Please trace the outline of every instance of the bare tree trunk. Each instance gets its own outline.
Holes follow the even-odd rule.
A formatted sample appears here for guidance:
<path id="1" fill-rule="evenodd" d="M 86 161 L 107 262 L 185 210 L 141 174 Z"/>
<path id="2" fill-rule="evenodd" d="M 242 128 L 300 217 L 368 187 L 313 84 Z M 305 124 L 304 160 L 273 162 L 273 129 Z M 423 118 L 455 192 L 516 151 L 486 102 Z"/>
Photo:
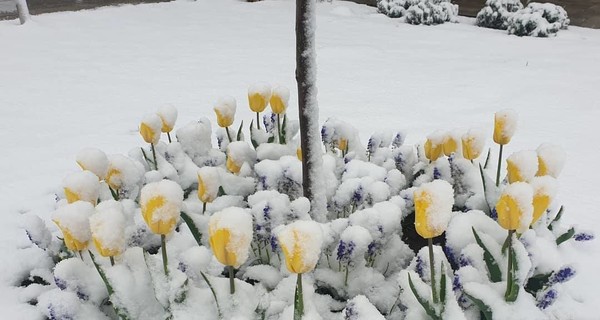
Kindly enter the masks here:
<path id="1" fill-rule="evenodd" d="M 296 77 L 298 90 L 299 117 L 301 138 L 303 181 L 303 194 L 311 201 L 311 209 L 310 214 L 315 221 L 325 221 L 326 215 L 326 200 L 324 184 L 322 177 L 322 155 L 318 117 L 319 112 L 317 98 L 316 75 L 317 71 L 316 64 L 315 33 L 316 25 L 315 0 L 296 0 Z"/>
<path id="2" fill-rule="evenodd" d="M 26 23 L 29 19 L 30 16 L 29 11 L 26 0 L 15 0 L 15 2 L 17 7 L 17 11 L 19 16 L 20 23 L 22 24 Z"/>

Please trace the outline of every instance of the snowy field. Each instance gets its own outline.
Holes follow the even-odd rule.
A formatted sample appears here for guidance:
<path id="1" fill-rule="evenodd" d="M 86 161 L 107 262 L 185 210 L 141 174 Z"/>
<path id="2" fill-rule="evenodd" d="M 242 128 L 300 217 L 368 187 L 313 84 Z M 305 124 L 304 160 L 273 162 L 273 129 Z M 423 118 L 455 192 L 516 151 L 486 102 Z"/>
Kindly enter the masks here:
<path id="1" fill-rule="evenodd" d="M 142 142 L 137 131 L 142 115 L 168 103 L 179 108 L 179 125 L 204 116 L 214 119 L 212 105 L 221 95 L 233 95 L 238 101 L 238 119 L 252 119 L 245 102 L 248 85 L 257 81 L 279 83 L 295 89 L 294 1 L 268 1 L 253 3 L 229 0 L 201 0 L 109 8 L 87 11 L 38 15 L 22 27 L 15 21 L 0 21 L 0 114 L 1 124 L 0 191 L 3 230 L 0 234 L 0 308 L 5 319 L 38 319 L 38 312 L 21 301 L 20 290 L 7 286 L 23 261 L 28 240 L 19 225 L 21 213 L 34 212 L 48 220 L 61 182 L 65 174 L 79 170 L 74 160 L 77 152 L 84 147 L 97 147 L 109 153 L 125 153 Z M 598 148 L 600 109 L 600 60 L 600 30 L 572 27 L 549 39 L 509 37 L 506 32 L 475 27 L 471 19 L 462 18 L 461 23 L 431 27 L 406 25 L 376 13 L 374 8 L 337 1 L 318 5 L 317 53 L 320 121 L 335 115 L 359 128 L 363 142 L 377 129 L 406 130 L 408 143 L 417 143 L 435 129 L 487 127 L 491 144 L 494 111 L 508 107 L 520 112 L 519 130 L 505 152 L 536 148 L 542 141 L 563 145 L 569 157 L 560 178 L 560 201 L 566 206 L 565 220 L 600 234 Z M 577 277 L 570 283 L 587 308 L 572 311 L 574 319 L 597 319 L 600 254 L 600 243 L 593 241 L 580 246 Z M 294 89 L 290 105 L 296 105 Z"/>

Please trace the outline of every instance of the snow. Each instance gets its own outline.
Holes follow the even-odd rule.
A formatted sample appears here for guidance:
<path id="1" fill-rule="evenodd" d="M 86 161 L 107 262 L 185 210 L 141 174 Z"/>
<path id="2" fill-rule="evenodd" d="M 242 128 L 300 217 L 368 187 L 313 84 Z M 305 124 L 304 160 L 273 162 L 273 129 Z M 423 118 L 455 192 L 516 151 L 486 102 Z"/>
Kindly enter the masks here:
<path id="1" fill-rule="evenodd" d="M 0 200 L 6 213 L 0 247 L 8 259 L 0 268 L 2 272 L 1 303 L 5 318 L 38 319 L 38 311 L 18 300 L 20 290 L 3 284 L 22 278 L 13 271 L 28 266 L 39 249 L 17 250 L 29 244 L 25 232 L 17 227 L 24 212 L 39 215 L 52 227 L 49 217 L 56 203 L 54 197 L 64 173 L 80 170 L 71 159 L 84 147 L 96 147 L 109 154 L 124 153 L 142 143 L 136 129 L 141 115 L 167 102 L 178 106 L 181 115 L 176 130 L 191 122 L 207 130 L 205 116 L 215 123 L 211 104 L 221 93 L 233 94 L 238 101 L 245 101 L 247 84 L 260 79 L 294 87 L 293 28 L 293 3 L 289 1 L 263 1 L 255 3 L 204 0 L 193 2 L 176 2 L 38 15 L 21 28 L 12 21 L 0 21 L 0 37 L 9 44 L 0 50 L 0 86 L 5 89 L 0 97 L 4 122 L 2 149 L 8 152 L 0 161 Z M 561 192 L 555 202 L 565 204 L 564 220 L 597 231 L 599 218 L 595 213 L 598 173 L 595 169 L 598 152 L 583 138 L 598 136 L 599 103 L 596 98 L 598 78 L 597 52 L 600 48 L 599 31 L 572 27 L 547 40 L 506 36 L 505 32 L 472 27 L 472 19 L 460 18 L 461 23 L 430 27 L 410 26 L 374 13 L 374 9 L 349 2 L 317 3 L 317 40 L 320 118 L 335 116 L 357 127 L 364 138 L 384 128 L 403 128 L 409 149 L 431 131 L 453 127 L 486 126 L 486 143 L 490 146 L 494 111 L 509 106 L 520 113 L 519 130 L 505 152 L 533 148 L 546 140 L 563 147 L 570 158 L 560 176 Z M 572 281 L 565 284 L 583 304 L 563 306 L 585 320 L 600 301 L 594 290 L 599 285 L 594 268 L 583 267 Z M 585 267 L 596 264 L 600 256 L 599 244 L 591 242 L 562 249 Z M 188 141 L 187 146 L 209 153 L 202 145 L 212 137 L 210 131 Z M 249 109 L 240 107 L 238 118 L 253 119 Z M 291 116 L 297 99 L 292 92 L 289 104 Z M 335 14 L 346 9 L 353 12 L 352 17 Z M 33 264 L 42 268 L 45 259 Z M 190 297 L 205 297 L 194 292 Z M 209 305 L 211 296 L 202 301 Z M 218 24 L 226 27 L 210 28 Z"/>
<path id="2" fill-rule="evenodd" d="M 167 132 L 171 132 L 174 128 L 178 113 L 176 108 L 174 106 L 170 105 L 167 105 L 160 107 L 157 112 L 157 114 L 160 118 L 162 123 L 161 131 L 166 133 Z"/>
<path id="3" fill-rule="evenodd" d="M 213 109 L 217 116 L 217 122 L 220 127 L 228 127 L 232 125 L 234 121 L 234 117 L 236 112 L 237 104 L 235 98 L 230 96 L 226 96 L 220 98 L 215 104 Z"/>
<path id="4" fill-rule="evenodd" d="M 78 201 L 76 202 L 59 207 L 52 215 L 52 219 L 64 233 L 67 232 L 76 241 L 85 245 L 90 240 L 91 236 L 89 221 L 90 216 L 95 213 L 93 205 L 88 202 L 82 201 Z"/>
<path id="5" fill-rule="evenodd" d="M 79 171 L 81 172 L 76 172 L 69 175 L 63 180 L 63 186 L 65 197 L 69 203 L 72 203 L 80 200 L 89 202 L 94 205 L 95 205 L 98 199 L 100 186 L 98 178 L 95 174 L 89 171 Z"/>
<path id="6" fill-rule="evenodd" d="M 538 171 L 535 175 L 549 175 L 555 178 L 558 178 L 558 176 L 561 172 L 565 164 L 566 158 L 566 154 L 563 148 L 557 145 L 545 143 L 539 146 L 536 150 L 538 158 Z"/>
<path id="7" fill-rule="evenodd" d="M 108 171 L 108 167 L 109 163 L 106 154 L 102 151 L 96 148 L 85 148 L 77 153 L 76 157 L 76 161 L 79 166 L 84 170 L 90 171 L 96 175 L 99 180 L 104 180 L 106 175 Z"/>
<path id="8" fill-rule="evenodd" d="M 183 198 L 183 191 L 177 183 L 169 180 L 161 180 L 163 181 L 148 183 L 142 188 L 140 196 L 140 202 L 144 219 L 154 233 L 167 234 L 174 229 L 174 225 L 179 219 Z"/>
<path id="9" fill-rule="evenodd" d="M 522 150 L 512 154 L 506 159 L 507 165 L 508 176 L 507 176 L 509 183 L 520 182 L 518 181 L 528 182 L 532 180 L 535 176 L 538 171 L 538 158 L 536 152 L 531 150 Z"/>
<path id="10" fill-rule="evenodd" d="M 101 202 L 96 208 L 96 213 L 92 215 L 89 219 L 90 228 L 93 240 L 100 254 L 104 256 L 112 256 L 120 254 L 125 247 L 125 233 L 126 221 L 121 203 L 113 200 Z"/>
<path id="11" fill-rule="evenodd" d="M 209 235 L 211 239 L 211 246 L 214 253 L 221 263 L 237 268 L 246 261 L 249 255 L 250 243 L 252 239 L 253 228 L 252 225 L 252 217 L 247 210 L 235 207 L 229 207 L 213 214 L 210 218 L 209 223 Z M 225 237 L 225 243 L 220 243 L 217 237 L 222 232 L 227 232 L 229 236 Z"/>

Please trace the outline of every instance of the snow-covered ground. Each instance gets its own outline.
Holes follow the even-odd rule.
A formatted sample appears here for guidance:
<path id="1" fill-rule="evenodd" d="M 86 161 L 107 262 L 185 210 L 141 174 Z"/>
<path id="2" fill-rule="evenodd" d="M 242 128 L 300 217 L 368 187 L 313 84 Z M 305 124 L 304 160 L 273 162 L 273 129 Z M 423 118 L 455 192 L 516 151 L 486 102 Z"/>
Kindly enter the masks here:
<path id="1" fill-rule="evenodd" d="M 247 86 L 260 80 L 295 88 L 294 5 L 293 1 L 268 1 L 253 3 L 230 0 L 197 0 L 40 15 L 22 27 L 15 21 L 0 21 L 0 120 L 0 151 L 0 196 L 3 230 L 0 234 L 0 307 L 5 318 L 34 319 L 38 316 L 32 307 L 22 303 L 18 291 L 6 285 L 24 260 L 26 236 L 19 226 L 19 214 L 32 211 L 48 219 L 54 204 L 54 194 L 66 174 L 78 170 L 74 160 L 79 149 L 92 146 L 110 153 L 124 153 L 142 143 L 137 130 L 141 116 L 168 102 L 178 107 L 180 125 L 205 115 L 213 119 L 212 104 L 222 95 L 233 95 L 239 102 L 237 119 L 252 119 L 245 106 Z M 364 142 L 372 132 L 383 129 L 407 131 L 409 143 L 415 143 L 434 130 L 481 126 L 488 129 L 490 147 L 494 111 L 509 107 L 520 112 L 519 129 L 505 152 L 536 148 L 542 141 L 563 145 L 569 156 L 561 177 L 560 199 L 566 206 L 565 221 L 599 232 L 598 197 L 600 174 L 597 166 L 600 150 L 595 140 L 600 134 L 600 101 L 598 94 L 600 79 L 600 31 L 573 27 L 552 39 L 510 37 L 505 32 L 474 27 L 472 20 L 463 18 L 460 23 L 429 27 L 403 24 L 376 13 L 375 9 L 346 2 L 332 2 L 318 5 L 317 53 L 319 98 L 321 122 L 334 115 L 358 127 Z M 581 246 L 578 276 L 570 283 L 588 308 L 577 313 L 597 318 L 595 306 L 599 304 L 597 267 L 600 262 L 600 244 L 596 241 Z M 296 104 L 294 89 L 290 105 Z"/>
<path id="2" fill-rule="evenodd" d="M 16 10 L 16 5 L 14 1 L 10 0 L 0 0 L 0 12 L 12 12 Z"/>

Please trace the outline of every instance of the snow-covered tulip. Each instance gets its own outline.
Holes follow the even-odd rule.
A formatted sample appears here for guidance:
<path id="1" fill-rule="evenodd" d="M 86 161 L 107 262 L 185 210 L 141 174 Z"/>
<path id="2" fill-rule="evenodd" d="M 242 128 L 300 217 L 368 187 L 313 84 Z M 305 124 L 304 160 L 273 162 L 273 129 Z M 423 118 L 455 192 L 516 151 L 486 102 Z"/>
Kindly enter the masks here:
<path id="1" fill-rule="evenodd" d="M 535 176 L 543 176 L 548 175 L 557 178 L 563 168 L 566 158 L 566 154 L 563 149 L 559 146 L 550 144 L 542 144 L 536 150 L 538 158 L 538 170 Z"/>
<path id="2" fill-rule="evenodd" d="M 63 186 L 65 197 L 68 203 L 73 203 L 77 201 L 86 201 L 94 205 L 97 203 L 99 193 L 100 183 L 97 176 L 93 173 L 87 170 L 74 173 L 71 174 L 64 179 Z"/>
<path id="3" fill-rule="evenodd" d="M 167 263 L 166 245 L 165 236 L 173 231 L 179 219 L 181 211 L 181 207 L 183 202 L 183 191 L 177 183 L 169 180 L 162 180 L 162 181 L 150 183 L 144 186 L 141 191 L 140 200 L 142 216 L 149 228 L 153 233 L 161 235 L 161 243 L 163 259 L 164 274 L 168 274 Z"/>
<path id="4" fill-rule="evenodd" d="M 428 241 L 431 274 L 432 281 L 431 285 L 433 302 L 437 304 L 438 300 L 437 290 L 435 284 L 435 271 L 434 264 L 433 243 L 432 238 L 439 236 L 445 231 L 452 215 L 452 208 L 454 204 L 454 192 L 452 186 L 444 180 L 434 180 L 434 181 L 424 184 L 414 191 L 415 221 L 415 226 L 417 233 Z"/>
<path id="5" fill-rule="evenodd" d="M 425 157 L 432 162 L 437 160 L 441 156 L 443 155 L 444 139 L 445 137 L 443 133 L 439 131 L 437 131 L 428 136 L 424 146 Z"/>
<path id="6" fill-rule="evenodd" d="M 536 177 L 532 179 L 531 184 L 533 191 L 533 206 L 534 210 L 533 213 L 532 224 L 536 222 L 543 214 L 548 208 L 555 196 L 557 191 L 557 183 L 556 179 L 550 176 L 543 176 L 541 177 Z"/>
<path id="7" fill-rule="evenodd" d="M 91 237 L 89 218 L 94 212 L 94 207 L 91 203 L 84 201 L 78 201 L 73 203 L 63 206 L 56 210 L 52 215 L 52 219 L 62 232 L 65 245 L 69 250 L 76 251 L 80 251 L 86 248 Z"/>
<path id="8" fill-rule="evenodd" d="M 102 151 L 98 149 L 94 148 L 86 148 L 77 153 L 76 160 L 77 164 L 84 170 L 90 171 L 96 175 L 99 180 L 104 180 L 108 171 L 108 167 L 109 163 L 106 154 Z"/>
<path id="9" fill-rule="evenodd" d="M 233 142 L 229 129 L 229 126 L 233 125 L 236 109 L 237 104 L 235 99 L 231 97 L 221 97 L 214 106 L 214 110 L 217 118 L 217 123 L 220 127 L 225 128 L 229 141 L 229 142 Z"/>
<path id="10" fill-rule="evenodd" d="M 111 258 L 111 264 L 114 264 L 113 257 L 121 253 L 125 245 L 125 217 L 123 212 L 123 208 L 120 202 L 112 200 L 100 203 L 96 208 L 96 213 L 91 216 L 89 220 L 92 238 L 96 248 L 102 256 Z"/>
<path id="11" fill-rule="evenodd" d="M 140 134 L 146 143 L 153 144 L 158 143 L 160 139 L 161 129 L 163 124 L 161 119 L 158 115 L 154 114 L 148 114 L 143 118 L 141 123 L 139 129 Z"/>
<path id="12" fill-rule="evenodd" d="M 297 274 L 297 285 L 296 283 L 294 310 L 295 319 L 300 319 L 304 313 L 302 283 L 302 274 L 312 271 L 315 267 L 321 253 L 321 249 L 323 238 L 321 228 L 318 223 L 311 221 L 306 221 L 298 220 L 284 227 L 277 235 L 278 242 L 284 254 L 287 269 L 291 272 Z"/>
<path id="13" fill-rule="evenodd" d="M 229 207 L 212 215 L 209 220 L 209 224 L 208 228 L 209 234 L 209 243 L 217 260 L 222 264 L 229 267 L 230 285 L 230 290 L 231 294 L 235 293 L 234 278 L 234 268 L 238 268 L 248 259 L 250 246 L 253 236 L 252 215 L 245 210 L 237 207 Z"/>
<path id="14" fill-rule="evenodd" d="M 457 152 L 460 145 L 459 136 L 453 133 L 454 132 L 449 132 L 445 135 L 443 145 L 443 152 L 446 156 L 450 157 L 452 153 L 456 153 Z"/>
<path id="15" fill-rule="evenodd" d="M 535 176 L 538 169 L 538 160 L 537 155 L 534 151 L 528 150 L 523 150 L 518 152 L 513 153 L 510 157 L 507 158 L 507 177 L 509 183 L 520 182 L 527 182 L 531 180 Z"/>
<path id="16" fill-rule="evenodd" d="M 270 98 L 270 105 L 273 113 L 280 115 L 285 114 L 287 109 L 289 98 L 289 88 L 282 86 L 277 86 L 273 88 L 271 97 Z"/>
<path id="17" fill-rule="evenodd" d="M 247 162 L 251 164 L 255 163 L 256 156 L 256 152 L 251 148 L 249 144 L 243 141 L 237 141 L 232 143 L 227 146 L 227 155 L 226 166 L 229 171 L 235 174 L 239 173 L 243 165 Z"/>
<path id="18" fill-rule="evenodd" d="M 510 109 L 505 109 L 507 110 L 502 110 L 495 113 L 493 138 L 494 142 L 500 145 L 508 144 L 513 136 L 516 129 L 518 116 L 516 112 Z"/>
<path id="19" fill-rule="evenodd" d="M 454 194 L 452 186 L 444 180 L 435 180 L 431 182 L 424 184 L 414 191 L 415 219 L 415 227 L 418 234 L 423 238 L 428 239 L 436 237 L 442 234 L 445 230 L 452 214 L 452 207 L 454 203 Z"/>
<path id="20" fill-rule="evenodd" d="M 343 158 L 345 156 L 348 151 L 348 139 L 341 137 L 337 142 L 338 147 L 341 152 Z"/>
<path id="21" fill-rule="evenodd" d="M 515 280 L 512 242 L 515 231 L 525 232 L 532 222 L 533 212 L 533 189 L 529 184 L 522 182 L 516 182 L 507 186 L 503 191 L 495 207 L 497 213 L 499 225 L 508 231 L 507 242 L 508 251 L 507 288 L 505 294 L 505 300 L 511 302 L 516 300 L 519 290 Z"/>
<path id="22" fill-rule="evenodd" d="M 137 197 L 137 186 L 143 177 L 144 170 L 140 163 L 134 161 L 130 158 L 119 154 L 109 156 L 109 167 L 108 172 L 105 178 L 105 181 L 109 186 L 115 200 L 123 193 L 119 190 L 124 190 L 135 189 L 136 194 L 133 194 L 132 197 Z"/>
<path id="23" fill-rule="evenodd" d="M 478 129 L 471 129 L 461 137 L 462 147 L 462 152 L 465 159 L 473 161 L 480 156 L 485 144 L 485 134 L 482 130 Z"/>
<path id="24" fill-rule="evenodd" d="M 204 206 L 203 212 L 205 212 L 206 204 L 212 202 L 217 198 L 219 190 L 220 184 L 220 178 L 219 173 L 217 168 L 205 166 L 199 169 L 197 174 L 198 178 L 198 198 L 203 202 Z"/>
<path id="25" fill-rule="evenodd" d="M 257 127 L 260 131 L 260 112 L 263 112 L 268 104 L 271 97 L 271 88 L 269 84 L 260 83 L 250 86 L 248 90 L 248 96 L 249 106 L 252 111 L 256 113 L 256 117 Z"/>
<path id="26" fill-rule="evenodd" d="M 175 123 L 177 119 L 178 113 L 177 109 L 173 106 L 168 105 L 159 108 L 156 114 L 160 117 L 162 124 L 161 131 L 167 134 L 169 142 L 172 142 L 170 132 L 174 129 Z"/>

